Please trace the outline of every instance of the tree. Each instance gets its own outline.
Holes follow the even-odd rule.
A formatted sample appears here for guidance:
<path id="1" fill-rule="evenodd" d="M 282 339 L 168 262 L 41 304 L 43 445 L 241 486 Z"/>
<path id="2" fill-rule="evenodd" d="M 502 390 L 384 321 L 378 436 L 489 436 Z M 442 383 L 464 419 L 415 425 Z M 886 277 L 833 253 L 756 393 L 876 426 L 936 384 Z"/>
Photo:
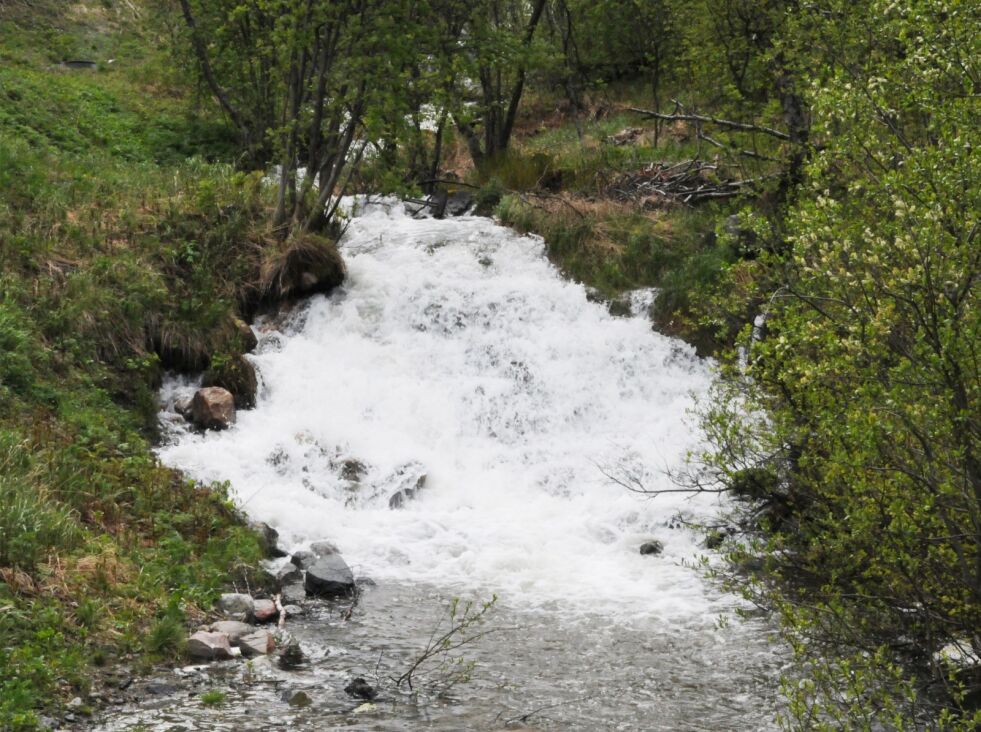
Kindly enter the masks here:
<path id="1" fill-rule="evenodd" d="M 794 692 L 793 714 L 800 725 L 859 719 L 864 714 L 896 726 L 945 723 L 967 729 L 981 721 L 977 700 L 981 687 L 981 345 L 981 245 L 981 157 L 978 152 L 981 111 L 981 11 L 975 4 L 917 0 L 861 4 L 824 0 L 795 15 L 780 48 L 811 69 L 808 100 L 813 112 L 814 159 L 802 170 L 803 186 L 785 214 L 786 246 L 735 268 L 730 284 L 750 276 L 774 284 L 765 308 L 765 329 L 744 332 L 745 363 L 733 351 L 721 385 L 719 406 L 706 413 L 705 425 L 715 449 L 704 457 L 712 475 L 729 488 L 753 495 L 762 504 L 770 543 L 762 548 L 771 574 L 762 591 L 781 611 L 805 660 L 826 671 Z M 913 692 L 919 682 L 940 684 L 946 692 L 933 708 Z M 960 668 L 943 660 L 958 648 Z"/>
<path id="2" fill-rule="evenodd" d="M 408 107 L 403 79 L 418 62 L 419 15 L 408 0 L 254 0 L 245 4 L 232 0 L 179 0 L 199 71 L 221 107 L 239 131 L 249 166 L 275 160 L 279 167 L 279 188 L 273 226 L 280 238 L 297 238 L 328 223 L 335 213 L 341 191 L 369 145 L 397 133 Z"/>

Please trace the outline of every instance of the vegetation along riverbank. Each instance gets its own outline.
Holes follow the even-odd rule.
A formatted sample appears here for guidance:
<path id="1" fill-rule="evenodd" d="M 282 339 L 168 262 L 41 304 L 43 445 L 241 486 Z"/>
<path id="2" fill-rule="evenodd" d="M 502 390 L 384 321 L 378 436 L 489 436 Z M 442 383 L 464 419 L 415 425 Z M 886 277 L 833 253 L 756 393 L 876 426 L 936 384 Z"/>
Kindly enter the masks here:
<path id="1" fill-rule="evenodd" d="M 710 537 L 731 559 L 725 578 L 779 618 L 805 681 L 787 684 L 786 728 L 974 729 L 981 720 L 981 435 L 978 284 L 981 265 L 981 8 L 967 1 L 601 0 L 262 1 L 8 0 L 0 12 L 0 728 L 31 729 L 76 696 L 87 706 L 92 666 L 147 666 L 180 658 L 187 630 L 225 590 L 253 583 L 263 544 L 224 498 L 223 487 L 194 485 L 156 462 L 157 391 L 163 372 L 209 373 L 210 383 L 231 386 L 248 379 L 249 321 L 258 311 L 339 283 L 344 271 L 333 243 L 346 222 L 337 197 L 348 192 L 392 193 L 418 200 L 468 190 L 478 211 L 544 237 L 553 262 L 619 310 L 629 289 L 657 287 L 652 313 L 657 328 L 684 338 L 719 361 L 719 383 L 699 414 L 708 444 L 677 480 L 688 490 L 725 491 L 741 499 L 733 516 Z"/>

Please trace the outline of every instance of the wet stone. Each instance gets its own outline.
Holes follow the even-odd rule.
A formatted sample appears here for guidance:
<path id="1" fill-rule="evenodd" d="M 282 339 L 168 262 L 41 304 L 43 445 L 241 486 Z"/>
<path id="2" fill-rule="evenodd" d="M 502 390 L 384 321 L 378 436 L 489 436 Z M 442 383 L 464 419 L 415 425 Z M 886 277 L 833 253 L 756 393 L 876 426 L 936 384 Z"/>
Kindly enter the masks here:
<path id="1" fill-rule="evenodd" d="M 340 555 L 336 554 L 320 558 L 307 570 L 304 586 L 308 595 L 330 598 L 349 595 L 355 590 L 355 583 L 352 571 Z"/>
<path id="2" fill-rule="evenodd" d="M 301 569 L 308 569 L 317 559 L 317 555 L 311 551 L 305 550 L 298 550 L 292 554 L 290 562 Z"/>
<path id="3" fill-rule="evenodd" d="M 240 647 L 245 658 L 250 658 L 271 653 L 275 648 L 275 643 L 272 634 L 265 630 L 259 630 L 250 634 L 243 636 L 240 641 Z"/>
<path id="4" fill-rule="evenodd" d="M 640 554 L 646 556 L 655 556 L 661 554 L 664 548 L 662 543 L 656 540 L 652 540 L 641 545 L 640 550 Z"/>
<path id="5" fill-rule="evenodd" d="M 186 645 L 186 651 L 190 657 L 206 660 L 221 660 L 233 657 L 228 635 L 222 633 L 198 631 L 189 638 Z"/>

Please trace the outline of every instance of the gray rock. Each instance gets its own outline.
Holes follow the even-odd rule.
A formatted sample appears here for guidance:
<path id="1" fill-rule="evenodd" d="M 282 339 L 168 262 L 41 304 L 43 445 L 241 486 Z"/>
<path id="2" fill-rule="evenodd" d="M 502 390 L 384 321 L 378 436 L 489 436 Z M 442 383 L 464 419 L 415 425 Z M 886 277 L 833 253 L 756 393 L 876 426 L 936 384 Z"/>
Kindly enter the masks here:
<path id="1" fill-rule="evenodd" d="M 661 554 L 664 548 L 662 543 L 657 540 L 652 540 L 641 545 L 640 550 L 640 555 L 651 556 L 655 556 Z"/>
<path id="2" fill-rule="evenodd" d="M 259 630 L 241 637 L 239 646 L 244 657 L 250 658 L 262 655 L 267 655 L 273 652 L 275 648 L 275 642 L 272 634 L 265 630 Z"/>
<path id="3" fill-rule="evenodd" d="M 295 605 L 291 604 L 289 605 L 285 605 L 283 609 L 287 617 L 295 617 L 303 615 L 305 611 L 303 609 L 300 605 Z"/>
<path id="4" fill-rule="evenodd" d="M 334 597 L 350 595 L 355 590 L 355 583 L 352 571 L 340 555 L 336 554 L 319 558 L 312 566 L 307 569 L 304 586 L 308 595 L 323 597 Z"/>
<path id="5" fill-rule="evenodd" d="M 301 569 L 307 569 L 317 560 L 317 556 L 312 551 L 304 550 L 298 550 L 292 554 L 291 559 L 292 564 L 293 564 Z"/>
<path id="6" fill-rule="evenodd" d="M 236 422 L 235 404 L 233 395 L 226 389 L 216 386 L 199 389 L 194 395 L 191 406 L 192 420 L 199 428 L 219 430 L 225 429 Z"/>
<path id="7" fill-rule="evenodd" d="M 298 567 L 292 563 L 288 563 L 279 569 L 275 575 L 279 588 L 289 584 L 297 582 L 302 582 L 303 578 L 303 571 Z"/>
<path id="8" fill-rule="evenodd" d="M 222 633 L 198 631 L 189 638 L 186 645 L 186 652 L 193 658 L 208 660 L 214 660 L 227 659 L 233 657 L 228 635 Z"/>
<path id="9" fill-rule="evenodd" d="M 274 621 L 278 618 L 279 612 L 275 604 L 272 600 L 264 599 L 254 600 L 254 615 L 256 622 L 263 623 Z"/>
<path id="10" fill-rule="evenodd" d="M 282 586 L 281 593 L 281 600 L 284 604 L 297 605 L 301 605 L 306 599 L 306 591 L 302 582 L 296 582 Z"/>
<path id="11" fill-rule="evenodd" d="M 228 619 L 237 620 L 245 622 L 251 622 L 254 617 L 254 602 L 250 595 L 238 593 L 227 593 L 222 594 L 218 602 L 218 608 Z"/>
<path id="12" fill-rule="evenodd" d="M 217 621 L 210 626 L 210 631 L 227 635 L 232 646 L 238 645 L 240 639 L 244 636 L 255 631 L 255 628 L 247 623 L 233 620 Z"/>
<path id="13" fill-rule="evenodd" d="M 315 541 L 310 546 L 310 551 L 317 557 L 324 557 L 339 553 L 338 549 L 335 545 L 328 541 Z"/>

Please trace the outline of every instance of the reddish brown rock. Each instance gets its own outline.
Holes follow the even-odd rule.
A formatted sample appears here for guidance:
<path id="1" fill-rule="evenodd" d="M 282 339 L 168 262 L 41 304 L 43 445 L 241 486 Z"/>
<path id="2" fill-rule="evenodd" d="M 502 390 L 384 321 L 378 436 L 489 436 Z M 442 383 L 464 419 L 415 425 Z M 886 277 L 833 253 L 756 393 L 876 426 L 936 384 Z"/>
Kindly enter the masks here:
<path id="1" fill-rule="evenodd" d="M 198 390 L 194 395 L 191 406 L 192 420 L 200 428 L 219 430 L 224 429 L 235 423 L 236 419 L 234 397 L 228 390 L 220 387 L 208 387 Z"/>

